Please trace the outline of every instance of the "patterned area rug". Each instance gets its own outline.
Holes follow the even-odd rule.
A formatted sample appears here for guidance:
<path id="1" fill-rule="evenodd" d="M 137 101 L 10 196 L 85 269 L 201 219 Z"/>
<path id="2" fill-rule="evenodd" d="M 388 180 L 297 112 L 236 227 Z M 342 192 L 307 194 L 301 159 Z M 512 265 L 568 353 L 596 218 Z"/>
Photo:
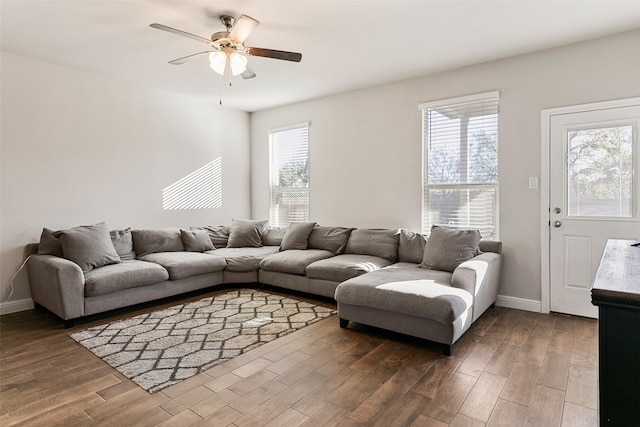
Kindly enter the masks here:
<path id="1" fill-rule="evenodd" d="M 90 328 L 71 334 L 71 337 L 146 390 L 152 393 L 179 382 L 234 357 L 316 322 L 333 314 L 335 310 L 287 297 L 250 289 L 239 289 L 197 301 L 126 319 Z"/>

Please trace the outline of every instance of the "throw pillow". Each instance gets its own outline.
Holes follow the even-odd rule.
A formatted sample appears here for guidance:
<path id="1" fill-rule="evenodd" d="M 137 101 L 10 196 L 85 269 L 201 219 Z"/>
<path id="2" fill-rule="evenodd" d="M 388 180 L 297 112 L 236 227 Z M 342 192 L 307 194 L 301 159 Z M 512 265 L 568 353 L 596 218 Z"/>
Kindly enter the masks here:
<path id="1" fill-rule="evenodd" d="M 121 261 L 114 247 L 106 224 L 103 222 L 99 224 L 75 227 L 69 230 L 65 230 L 60 233 L 60 241 L 64 257 L 74 262 L 79 265 L 84 273 L 105 265 L 120 263 Z"/>
<path id="2" fill-rule="evenodd" d="M 316 224 L 315 222 L 291 222 L 280 246 L 280 251 L 291 250 L 306 250 L 308 246 L 309 237 Z"/>
<path id="3" fill-rule="evenodd" d="M 209 235 L 205 230 L 187 230 L 181 229 L 181 237 L 186 250 L 192 252 L 201 252 L 208 251 L 214 249 L 214 245 L 213 245 Z"/>
<path id="4" fill-rule="evenodd" d="M 39 244 L 37 254 L 42 255 L 52 255 L 60 257 L 64 257 L 63 256 L 62 248 L 59 239 L 60 235 L 60 231 L 54 231 L 47 228 L 43 228 L 41 235 Z"/>
<path id="5" fill-rule="evenodd" d="M 130 228 L 122 230 L 114 230 L 110 231 L 110 236 L 114 247 L 119 256 L 122 261 L 127 260 L 134 260 L 136 256 L 135 252 L 133 250 L 133 242 Z"/>
<path id="6" fill-rule="evenodd" d="M 216 248 L 223 248 L 227 246 L 230 232 L 230 226 L 206 226 L 204 227 L 190 227 L 191 230 L 205 230 L 208 234 L 215 249 Z"/>
<path id="7" fill-rule="evenodd" d="M 263 246 L 262 237 L 265 233 L 267 228 L 267 220 L 255 220 L 233 219 L 231 226 L 227 247 L 231 248 L 248 247 L 259 247 Z"/>
<path id="8" fill-rule="evenodd" d="M 343 253 L 350 235 L 354 228 L 316 226 L 312 231 L 309 237 L 308 247 L 314 249 L 318 249 L 331 251 L 336 255 Z"/>
<path id="9" fill-rule="evenodd" d="M 185 250 L 181 235 L 179 228 L 166 228 L 162 229 L 138 230 L 132 230 L 132 236 L 134 249 L 138 258 L 152 253 L 165 252 L 179 252 Z"/>
<path id="10" fill-rule="evenodd" d="M 397 258 L 399 239 L 395 230 L 381 229 L 356 229 L 352 231 L 346 246 L 345 253 L 352 254 L 370 255 L 380 257 L 395 263 Z"/>
<path id="11" fill-rule="evenodd" d="M 433 225 L 425 247 L 423 260 L 420 266 L 422 268 L 452 272 L 462 263 L 474 257 L 478 249 L 481 236 L 479 230 L 465 230 L 444 228 L 439 226 Z"/>
<path id="12" fill-rule="evenodd" d="M 287 231 L 287 228 L 268 227 L 267 232 L 262 236 L 263 246 L 280 246 L 285 235 Z"/>
<path id="13" fill-rule="evenodd" d="M 399 234 L 398 262 L 408 262 L 418 264 L 422 262 L 424 255 L 424 251 L 426 243 L 426 238 L 420 233 L 413 232 L 405 229 L 400 229 Z"/>

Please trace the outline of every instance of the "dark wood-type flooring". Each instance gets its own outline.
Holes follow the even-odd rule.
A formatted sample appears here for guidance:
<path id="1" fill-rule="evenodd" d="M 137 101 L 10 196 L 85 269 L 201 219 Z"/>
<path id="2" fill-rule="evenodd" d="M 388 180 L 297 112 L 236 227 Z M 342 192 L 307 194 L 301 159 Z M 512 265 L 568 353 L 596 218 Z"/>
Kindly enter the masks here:
<path id="1" fill-rule="evenodd" d="M 70 338 L 69 333 L 92 325 L 176 304 L 176 300 L 151 307 L 139 308 L 65 329 L 61 320 L 41 309 L 5 315 L 0 318 L 0 425 L 51 426 L 74 426 L 97 425 L 120 426 L 383 426 L 477 427 L 484 426 L 597 426 L 597 321 L 555 314 L 541 314 L 497 307 L 489 309 L 453 347 L 453 357 L 442 356 L 439 345 L 351 323 L 349 329 L 341 329 L 335 316 L 274 341 L 155 394 L 149 394 Z M 217 291 L 178 300 L 184 302 L 221 292 Z"/>

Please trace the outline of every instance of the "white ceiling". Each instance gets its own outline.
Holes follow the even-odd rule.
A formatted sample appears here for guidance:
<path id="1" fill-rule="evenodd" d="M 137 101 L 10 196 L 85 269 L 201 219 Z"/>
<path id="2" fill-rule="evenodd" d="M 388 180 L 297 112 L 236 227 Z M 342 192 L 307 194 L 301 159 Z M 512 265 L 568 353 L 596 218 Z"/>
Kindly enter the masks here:
<path id="1" fill-rule="evenodd" d="M 480 63 L 640 28 L 640 0 L 542 1 L 361 0 L 357 1 L 307 0 L 192 1 L 188 0 L 0 0 L 1 47 L 3 51 L 170 92 L 207 97 L 217 103 L 221 87 L 224 106 L 247 111 L 252 111 Z M 167 61 L 205 50 L 205 46 L 193 40 L 150 28 L 149 24 L 156 22 L 206 37 L 224 28 L 217 17 L 222 14 L 237 16 L 246 14 L 262 22 L 244 44 L 251 46 L 302 52 L 302 63 L 295 63 L 251 56 L 248 61 L 258 77 L 248 81 L 235 76 L 232 88 L 208 68 L 205 56 L 181 66 L 169 65 Z"/>

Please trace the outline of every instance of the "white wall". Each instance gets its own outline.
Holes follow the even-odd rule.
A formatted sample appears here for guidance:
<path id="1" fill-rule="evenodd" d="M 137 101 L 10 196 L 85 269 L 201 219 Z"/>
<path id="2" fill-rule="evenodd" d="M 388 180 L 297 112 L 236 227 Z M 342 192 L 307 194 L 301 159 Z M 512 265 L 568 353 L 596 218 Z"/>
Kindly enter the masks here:
<path id="1" fill-rule="evenodd" d="M 528 190 L 528 177 L 539 177 L 541 172 L 541 109 L 636 96 L 640 95 L 640 30 L 610 37 L 437 74 L 255 113 L 251 117 L 251 161 L 252 217 L 267 218 L 269 205 L 268 188 L 268 129 L 306 121 L 310 121 L 311 219 L 325 225 L 396 228 L 401 226 L 420 231 L 421 205 L 421 120 L 418 103 L 496 90 L 500 90 L 499 155 L 500 177 L 500 237 L 504 244 L 503 284 L 500 293 L 508 300 L 535 306 L 541 300 L 541 236 L 540 217 L 540 190 Z"/>
<path id="2" fill-rule="evenodd" d="M 61 229 L 104 221 L 112 228 L 148 228 L 166 226 L 229 224 L 232 217 L 248 217 L 250 213 L 249 113 L 225 109 L 198 99 L 178 96 L 9 54 L 1 53 L 1 112 L 0 169 L 1 173 L 0 280 L 0 296 L 3 303 L 9 294 L 9 279 L 21 262 L 25 244 L 38 241 L 42 228 Z M 219 157 L 222 161 L 222 181 L 223 203 L 220 209 L 162 210 L 162 189 Z M 12 301 L 21 301 L 30 297 L 27 281 L 20 274 Z"/>

